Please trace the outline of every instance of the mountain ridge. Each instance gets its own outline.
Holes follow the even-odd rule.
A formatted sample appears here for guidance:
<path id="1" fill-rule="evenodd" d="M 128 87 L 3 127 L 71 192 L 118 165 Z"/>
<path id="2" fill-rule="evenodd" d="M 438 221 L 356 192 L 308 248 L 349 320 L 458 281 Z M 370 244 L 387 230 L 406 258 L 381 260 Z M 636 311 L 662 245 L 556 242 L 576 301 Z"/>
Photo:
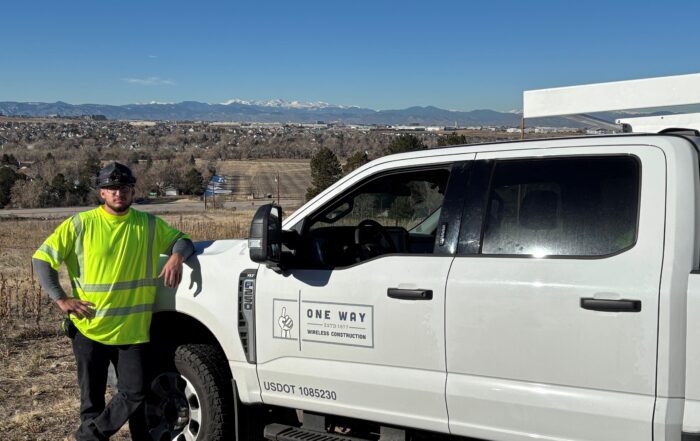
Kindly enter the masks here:
<path id="1" fill-rule="evenodd" d="M 141 103 L 121 105 L 87 104 L 71 104 L 61 101 L 52 103 L 0 101 L 0 114 L 11 116 L 43 117 L 52 116 L 76 117 L 86 115 L 102 115 L 113 120 L 178 120 L 287 123 L 315 123 L 319 121 L 349 124 L 380 125 L 406 125 L 410 124 L 465 127 L 474 126 L 518 127 L 523 113 L 503 112 L 486 109 L 463 111 L 442 109 L 435 106 L 413 106 L 403 109 L 376 110 L 352 106 L 344 106 L 318 102 L 287 101 L 279 99 L 263 101 L 233 99 L 217 104 L 212 104 L 195 101 L 185 101 L 177 103 Z M 528 119 L 528 126 L 570 127 L 575 128 L 586 127 L 584 124 L 561 117 Z M 629 112 L 606 112 L 595 115 L 602 119 L 613 121 L 617 118 L 630 116 Z"/>

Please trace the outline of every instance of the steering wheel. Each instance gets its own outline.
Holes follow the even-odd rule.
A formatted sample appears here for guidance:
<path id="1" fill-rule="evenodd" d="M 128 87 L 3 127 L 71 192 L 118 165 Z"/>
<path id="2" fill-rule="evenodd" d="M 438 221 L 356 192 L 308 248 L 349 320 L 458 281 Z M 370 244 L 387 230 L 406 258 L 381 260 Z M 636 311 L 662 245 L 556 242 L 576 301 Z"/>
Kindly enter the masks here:
<path id="1" fill-rule="evenodd" d="M 396 248 L 392 238 L 387 229 L 379 223 L 371 219 L 365 219 L 359 223 L 355 229 L 354 235 L 355 243 L 358 247 L 363 260 L 382 254 L 396 252 Z M 387 245 L 382 245 L 381 238 L 383 238 Z"/>

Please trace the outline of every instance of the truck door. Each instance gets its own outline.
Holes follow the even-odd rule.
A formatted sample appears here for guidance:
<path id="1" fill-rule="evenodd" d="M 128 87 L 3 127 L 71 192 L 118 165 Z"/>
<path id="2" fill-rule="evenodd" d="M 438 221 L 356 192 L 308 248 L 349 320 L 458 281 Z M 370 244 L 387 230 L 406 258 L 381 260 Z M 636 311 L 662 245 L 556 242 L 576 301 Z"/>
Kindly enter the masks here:
<path id="1" fill-rule="evenodd" d="M 495 440 L 538 439 L 609 441 L 651 440 L 655 395 L 658 300 L 664 243 L 665 163 L 662 150 L 649 146 L 549 148 L 545 149 L 478 154 L 474 169 L 481 177 L 471 181 L 482 188 L 464 209 L 473 221 L 463 226 L 458 252 L 449 275 L 446 297 L 447 400 L 452 434 Z"/>
<path id="2" fill-rule="evenodd" d="M 448 271 L 453 258 L 454 245 L 436 238 L 440 226 L 448 216 L 460 215 L 461 209 L 450 209 L 446 190 L 450 175 L 464 177 L 465 167 L 455 174 L 450 163 L 432 166 L 399 168 L 373 174 L 348 187 L 305 219 L 293 267 L 282 273 L 261 267 L 257 277 L 256 305 L 257 361 L 263 401 L 267 403 L 443 432 L 448 431 L 445 399 L 444 292 Z M 457 238 L 457 230 L 447 232 L 444 226 L 440 232 Z"/>

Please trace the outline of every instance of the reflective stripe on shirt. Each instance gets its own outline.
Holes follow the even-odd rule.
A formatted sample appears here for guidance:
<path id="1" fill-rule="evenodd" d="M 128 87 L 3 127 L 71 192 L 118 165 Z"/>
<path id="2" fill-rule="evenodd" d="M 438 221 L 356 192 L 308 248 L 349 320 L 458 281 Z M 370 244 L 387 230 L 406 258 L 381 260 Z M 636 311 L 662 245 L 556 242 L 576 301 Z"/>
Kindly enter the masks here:
<path id="1" fill-rule="evenodd" d="M 103 309 L 95 311 L 94 317 L 97 318 L 105 317 L 122 316 L 141 313 L 146 312 L 151 312 L 153 308 L 153 304 L 144 304 L 127 307 L 121 307 L 117 308 Z"/>
<path id="2" fill-rule="evenodd" d="M 60 264 L 63 260 L 62 259 L 57 251 L 46 244 L 42 244 L 37 250 L 43 252 Z"/>
<path id="3" fill-rule="evenodd" d="M 80 288 L 86 293 L 101 293 L 124 290 L 134 289 L 142 287 L 147 287 L 158 286 L 158 278 L 146 278 L 137 280 L 117 282 L 106 284 L 86 284 Z"/>

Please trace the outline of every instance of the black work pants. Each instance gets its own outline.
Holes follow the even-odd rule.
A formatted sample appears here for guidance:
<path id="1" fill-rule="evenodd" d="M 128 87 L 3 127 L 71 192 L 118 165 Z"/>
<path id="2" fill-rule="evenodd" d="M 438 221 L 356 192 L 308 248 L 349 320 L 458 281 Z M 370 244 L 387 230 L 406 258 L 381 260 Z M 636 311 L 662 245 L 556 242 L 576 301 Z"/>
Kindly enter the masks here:
<path id="1" fill-rule="evenodd" d="M 81 425 L 75 434 L 77 441 L 99 441 L 106 440 L 123 426 L 144 401 L 144 367 L 146 344 L 110 346 L 96 342 L 77 332 L 72 341 L 73 349 L 77 364 L 77 370 L 81 399 L 80 411 Z M 115 365 L 118 379 L 117 386 L 118 391 L 105 407 L 105 395 L 110 361 Z"/>

